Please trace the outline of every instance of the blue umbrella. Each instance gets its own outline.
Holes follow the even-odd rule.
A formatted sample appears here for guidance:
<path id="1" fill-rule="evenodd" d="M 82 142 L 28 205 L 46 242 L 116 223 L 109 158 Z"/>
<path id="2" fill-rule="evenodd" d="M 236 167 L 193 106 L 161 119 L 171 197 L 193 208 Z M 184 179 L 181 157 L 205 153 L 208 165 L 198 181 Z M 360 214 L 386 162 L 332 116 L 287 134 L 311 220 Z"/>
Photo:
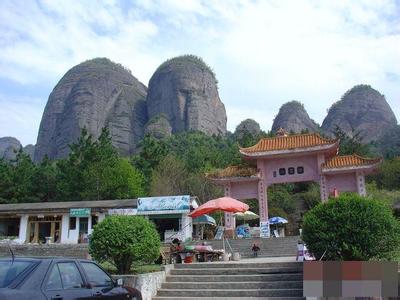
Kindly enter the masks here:
<path id="1" fill-rule="evenodd" d="M 269 224 L 284 224 L 289 222 L 285 219 L 281 217 L 273 217 L 269 219 Z"/>
<path id="2" fill-rule="evenodd" d="M 206 214 L 201 216 L 200 216 L 193 219 L 192 223 L 195 224 L 208 224 L 216 226 L 216 222 L 215 219 L 210 216 Z"/>

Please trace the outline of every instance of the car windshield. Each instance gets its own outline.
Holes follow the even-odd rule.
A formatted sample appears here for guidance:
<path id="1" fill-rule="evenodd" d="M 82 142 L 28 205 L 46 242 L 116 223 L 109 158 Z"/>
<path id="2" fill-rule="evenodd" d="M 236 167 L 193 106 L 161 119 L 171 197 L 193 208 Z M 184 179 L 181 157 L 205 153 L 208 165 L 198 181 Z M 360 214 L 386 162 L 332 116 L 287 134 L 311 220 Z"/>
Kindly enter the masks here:
<path id="1" fill-rule="evenodd" d="M 26 269 L 34 264 L 34 262 L 26 261 L 16 261 L 6 260 L 4 261 L 0 261 L 0 288 L 3 288 L 7 286 L 19 275 Z"/>

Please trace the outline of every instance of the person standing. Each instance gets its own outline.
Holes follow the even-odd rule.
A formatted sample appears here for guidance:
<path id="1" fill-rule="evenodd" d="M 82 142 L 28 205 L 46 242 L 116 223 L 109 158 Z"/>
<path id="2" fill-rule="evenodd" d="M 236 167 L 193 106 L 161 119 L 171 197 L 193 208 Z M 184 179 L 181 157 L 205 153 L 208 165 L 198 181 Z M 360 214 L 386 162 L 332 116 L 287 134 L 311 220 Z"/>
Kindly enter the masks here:
<path id="1" fill-rule="evenodd" d="M 258 257 L 258 251 L 260 251 L 260 248 L 255 242 L 252 247 L 253 257 Z"/>

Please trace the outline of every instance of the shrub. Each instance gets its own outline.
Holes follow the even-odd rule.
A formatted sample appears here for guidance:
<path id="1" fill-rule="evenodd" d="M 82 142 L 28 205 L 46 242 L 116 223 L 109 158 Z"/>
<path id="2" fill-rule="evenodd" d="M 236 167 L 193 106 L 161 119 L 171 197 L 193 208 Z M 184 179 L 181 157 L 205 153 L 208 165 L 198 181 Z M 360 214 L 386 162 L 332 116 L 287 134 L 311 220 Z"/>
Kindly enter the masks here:
<path id="1" fill-rule="evenodd" d="M 400 247 L 400 225 L 397 219 L 393 215 L 389 207 L 380 201 L 373 199 L 364 198 L 355 194 L 345 194 L 336 199 L 330 199 L 328 202 L 319 204 L 308 212 L 304 217 L 303 224 L 303 239 L 312 253 L 319 259 L 325 251 L 324 259 L 329 260 L 359 260 L 382 259 L 392 259 Z"/>
<path id="2" fill-rule="evenodd" d="M 96 225 L 90 239 L 89 252 L 92 257 L 99 262 L 108 262 L 112 264 L 116 267 L 119 274 L 127 274 L 130 270 L 132 264 L 139 265 L 153 262 L 159 257 L 160 243 L 160 238 L 154 224 L 143 217 L 135 216 L 110 216 L 103 221 Z"/>

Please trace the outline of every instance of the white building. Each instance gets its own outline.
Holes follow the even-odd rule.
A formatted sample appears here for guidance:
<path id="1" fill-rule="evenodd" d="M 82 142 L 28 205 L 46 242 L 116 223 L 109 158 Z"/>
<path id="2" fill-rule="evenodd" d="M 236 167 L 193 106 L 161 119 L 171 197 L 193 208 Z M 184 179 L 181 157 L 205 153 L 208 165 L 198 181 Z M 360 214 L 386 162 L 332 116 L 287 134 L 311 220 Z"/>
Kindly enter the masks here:
<path id="1" fill-rule="evenodd" d="M 33 203 L 0 204 L 0 239 L 12 239 L 18 243 L 88 243 L 88 237 L 92 232 L 93 226 L 109 215 L 142 215 L 154 222 L 162 240 L 171 236 L 184 240 L 191 238 L 193 229 L 191 219 L 187 215 L 192 207 L 197 207 L 196 201 L 188 196 L 176 196 L 172 197 L 160 197 L 135 199 L 113 200 L 87 201 Z"/>

